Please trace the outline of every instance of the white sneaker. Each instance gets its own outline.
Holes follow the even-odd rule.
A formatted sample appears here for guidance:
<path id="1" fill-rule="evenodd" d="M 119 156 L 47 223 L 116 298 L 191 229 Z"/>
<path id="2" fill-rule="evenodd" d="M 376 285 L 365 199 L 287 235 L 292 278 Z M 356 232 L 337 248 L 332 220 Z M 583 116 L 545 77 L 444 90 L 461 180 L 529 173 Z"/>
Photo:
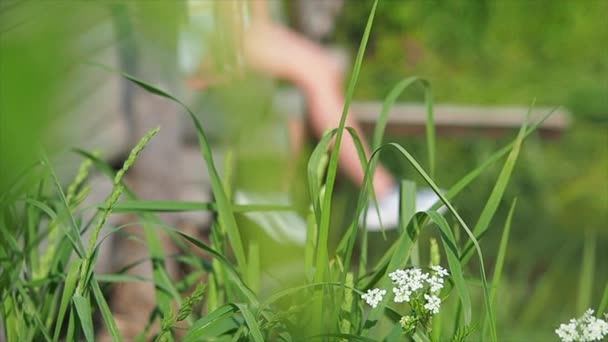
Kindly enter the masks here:
<path id="1" fill-rule="evenodd" d="M 399 189 L 396 185 L 388 194 L 378 201 L 378 210 L 376 210 L 375 202 L 371 201 L 367 209 L 359 219 L 361 226 L 366 217 L 366 227 L 368 231 L 380 231 L 383 227 L 388 230 L 396 229 L 399 222 L 399 202 L 400 196 Z M 429 188 L 424 188 L 416 192 L 416 212 L 425 211 L 429 210 L 440 199 L 434 191 Z M 441 206 L 438 211 L 445 212 L 445 206 Z M 378 211 L 381 217 L 382 225 L 381 225 Z M 442 193 L 446 192 L 441 190 Z"/>
<path id="2" fill-rule="evenodd" d="M 243 215 L 253 221 L 259 226 L 272 238 L 276 241 L 282 243 L 290 243 L 302 246 L 306 243 L 307 224 L 305 220 L 296 213 L 292 211 L 263 211 L 258 212 L 248 212 Z M 244 205 L 289 205 L 290 203 L 286 195 L 280 194 L 260 194 L 237 191 L 234 197 L 235 204 Z"/>

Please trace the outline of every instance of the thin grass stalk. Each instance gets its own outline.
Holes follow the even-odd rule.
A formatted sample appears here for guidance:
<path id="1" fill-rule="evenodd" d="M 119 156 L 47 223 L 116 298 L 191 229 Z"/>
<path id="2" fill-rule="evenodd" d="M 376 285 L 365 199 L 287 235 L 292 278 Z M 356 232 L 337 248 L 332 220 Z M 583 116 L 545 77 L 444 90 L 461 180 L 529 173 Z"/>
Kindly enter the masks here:
<path id="1" fill-rule="evenodd" d="M 592 230 L 586 230 L 583 247 L 583 254 L 581 271 L 580 271 L 578 288 L 576 306 L 577 312 L 582 313 L 590 307 L 591 301 L 591 296 L 593 288 L 596 244 L 596 233 Z"/>
<path id="2" fill-rule="evenodd" d="M 328 167 L 325 185 L 325 191 L 319 228 L 318 241 L 316 245 L 317 249 L 316 264 L 315 281 L 323 281 L 326 277 L 328 270 L 328 242 L 330 223 L 330 211 L 334 185 L 337 173 L 339 154 L 342 138 L 344 131 L 346 119 L 361 67 L 364 53 L 370 33 L 378 1 L 379 0 L 375 0 L 373 4 L 356 58 L 352 76 L 349 83 L 344 106 L 339 125 L 334 142 L 334 147 L 331 154 Z"/>
<path id="3" fill-rule="evenodd" d="M 79 281 L 76 290 L 76 294 L 83 295 L 88 281 L 90 268 L 99 234 L 107 219 L 112 211 L 113 207 L 123 192 L 122 179 L 130 167 L 134 164 L 137 157 L 145 147 L 152 137 L 159 132 L 159 128 L 155 128 L 147 133 L 139 142 L 132 151 L 120 170 L 116 174 L 113 182 L 114 186 L 113 191 L 106 200 L 105 207 L 101 216 L 92 232 L 86 256 L 85 257 L 81 268 Z"/>
<path id="4" fill-rule="evenodd" d="M 512 219 L 515 209 L 517 202 L 517 197 L 512 202 L 503 228 L 503 232 L 501 237 L 492 280 L 491 285 L 490 300 L 495 308 L 496 302 L 496 293 L 498 292 L 498 288 L 500 284 L 501 278 L 506 257 L 506 253 L 511 229 L 511 225 Z M 482 336 L 485 337 L 487 333 L 488 326 L 486 322 L 483 327 L 483 331 Z M 496 312 L 493 314 L 496 315 Z"/>

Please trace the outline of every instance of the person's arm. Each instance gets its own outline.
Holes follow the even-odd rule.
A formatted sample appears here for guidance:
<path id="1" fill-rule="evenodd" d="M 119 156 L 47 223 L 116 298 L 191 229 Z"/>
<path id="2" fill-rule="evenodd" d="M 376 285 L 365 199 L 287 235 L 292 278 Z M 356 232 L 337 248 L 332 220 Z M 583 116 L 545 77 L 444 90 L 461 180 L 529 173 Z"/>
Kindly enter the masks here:
<path id="1" fill-rule="evenodd" d="M 258 17 L 247 31 L 244 43 L 245 54 L 248 65 L 256 71 L 271 75 L 292 82 L 304 92 L 307 100 L 309 120 L 316 136 L 320 136 L 328 129 L 338 127 L 344 104 L 342 73 L 339 67 L 330 54 L 318 45 L 298 34 L 284 27 Z M 340 165 L 344 173 L 360 186 L 363 182 L 365 171 L 361 167 L 355 145 L 349 134 L 345 134 L 340 151 Z M 393 187 L 393 180 L 387 170 L 380 165 L 376 170 L 373 182 L 377 196 L 381 197 Z M 366 149 L 366 155 L 370 156 L 367 143 L 357 123 L 349 112 L 346 125 L 354 128 L 359 134 Z"/>

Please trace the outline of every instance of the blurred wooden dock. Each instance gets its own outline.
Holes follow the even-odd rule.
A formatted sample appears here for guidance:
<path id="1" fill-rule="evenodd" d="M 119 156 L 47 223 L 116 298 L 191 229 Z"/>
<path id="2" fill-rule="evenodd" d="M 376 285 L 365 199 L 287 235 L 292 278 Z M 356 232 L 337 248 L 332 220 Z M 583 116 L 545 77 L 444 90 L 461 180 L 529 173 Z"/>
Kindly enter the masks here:
<path id="1" fill-rule="evenodd" d="M 522 125 L 528 112 L 528 108 L 521 106 L 470 106 L 442 104 L 433 106 L 435 127 L 439 135 L 474 135 L 495 136 L 516 130 Z M 423 134 L 426 126 L 426 106 L 421 104 L 397 103 L 391 109 L 386 131 L 387 135 Z M 540 125 L 539 130 L 540 135 L 545 138 L 556 138 L 570 125 L 570 114 L 565 110 L 559 107 Z M 375 126 L 382 108 L 382 102 L 355 102 L 352 106 L 352 112 L 365 130 L 372 131 Z M 554 109 L 547 107 L 535 107 L 531 112 L 530 121 L 534 124 Z"/>

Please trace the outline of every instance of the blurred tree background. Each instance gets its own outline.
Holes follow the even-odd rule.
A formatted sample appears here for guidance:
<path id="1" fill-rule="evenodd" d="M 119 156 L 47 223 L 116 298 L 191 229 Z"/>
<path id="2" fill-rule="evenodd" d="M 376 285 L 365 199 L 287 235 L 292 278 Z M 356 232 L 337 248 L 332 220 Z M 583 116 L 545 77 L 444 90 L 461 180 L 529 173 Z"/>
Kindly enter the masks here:
<path id="1" fill-rule="evenodd" d="M 357 88 L 356 99 L 381 100 L 398 81 L 405 77 L 415 75 L 428 79 L 432 85 L 435 103 L 499 105 L 528 105 L 536 98 L 536 105 L 565 106 L 573 116 L 571 125 L 558 140 L 542 140 L 536 135 L 526 141 L 499 215 L 482 246 L 491 264 L 496 252 L 507 210 L 514 196 L 518 201 L 507 257 L 506 274 L 499 301 L 499 324 L 512 330 L 512 338 L 531 338 L 538 331 L 552 331 L 558 317 L 567 318 L 569 313 L 598 305 L 608 277 L 608 228 L 608 0 L 576 1 L 487 0 L 473 1 L 430 1 L 383 1 L 379 4 L 377 17 Z M 511 136 L 498 139 L 479 136 L 455 137 L 439 137 L 437 149 L 437 182 L 447 188 L 515 136 L 515 130 Z M 347 46 L 353 56 L 368 13 L 368 6 L 355 6 L 347 0 L 333 39 L 336 44 Z M 497 166 L 456 199 L 456 204 L 468 222 L 474 223 L 485 204 L 500 168 Z M 583 250 L 595 248 L 595 271 L 592 291 L 587 299 L 578 297 Z M 423 137 L 392 137 L 425 161 L 425 145 Z M 413 177 L 414 172 L 386 154 L 382 158 L 394 171 Z M 423 89 L 404 93 L 400 101 L 422 101 Z M 546 315 L 548 309 L 555 314 Z"/>

